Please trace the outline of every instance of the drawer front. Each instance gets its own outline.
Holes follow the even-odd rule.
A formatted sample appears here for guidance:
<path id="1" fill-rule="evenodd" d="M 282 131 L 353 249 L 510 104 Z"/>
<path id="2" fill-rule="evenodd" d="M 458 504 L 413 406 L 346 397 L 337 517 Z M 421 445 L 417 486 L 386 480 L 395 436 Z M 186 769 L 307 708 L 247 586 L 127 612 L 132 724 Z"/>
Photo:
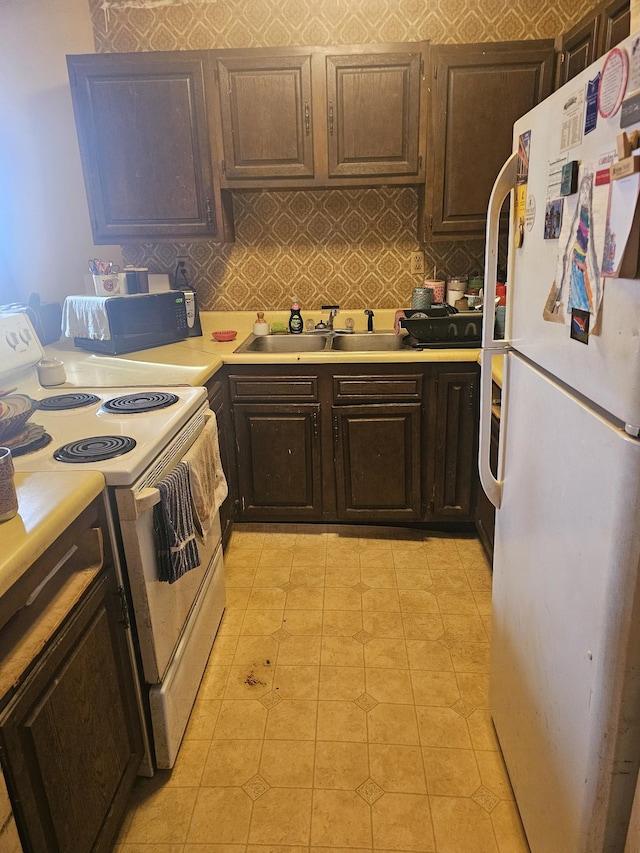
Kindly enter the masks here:
<path id="1" fill-rule="evenodd" d="M 419 374 L 404 374 L 406 375 L 334 376 L 333 383 L 334 403 L 350 403 L 364 401 L 420 401 L 422 397 L 423 376 Z"/>
<path id="2" fill-rule="evenodd" d="M 318 376 L 248 376 L 230 375 L 230 385 L 232 400 L 236 402 L 255 400 L 284 401 L 318 401 Z"/>

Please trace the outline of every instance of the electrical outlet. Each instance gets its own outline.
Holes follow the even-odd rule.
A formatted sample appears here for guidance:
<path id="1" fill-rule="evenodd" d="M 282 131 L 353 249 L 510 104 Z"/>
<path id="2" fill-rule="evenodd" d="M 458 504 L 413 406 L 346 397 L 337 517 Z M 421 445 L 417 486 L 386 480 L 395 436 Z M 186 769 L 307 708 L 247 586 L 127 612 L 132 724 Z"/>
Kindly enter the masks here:
<path id="1" fill-rule="evenodd" d="M 411 253 L 410 266 L 410 272 L 414 274 L 424 274 L 424 255 L 423 251 L 415 251 Z"/>

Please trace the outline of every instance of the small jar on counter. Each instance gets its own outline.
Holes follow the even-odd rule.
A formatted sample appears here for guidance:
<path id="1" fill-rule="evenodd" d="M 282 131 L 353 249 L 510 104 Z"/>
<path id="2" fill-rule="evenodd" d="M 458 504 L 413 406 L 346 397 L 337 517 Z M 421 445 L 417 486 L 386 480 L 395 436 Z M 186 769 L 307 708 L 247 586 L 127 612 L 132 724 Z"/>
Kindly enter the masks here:
<path id="1" fill-rule="evenodd" d="M 254 335 L 259 336 L 268 335 L 270 331 L 269 324 L 265 321 L 263 312 L 257 312 L 257 318 L 254 324 Z"/>

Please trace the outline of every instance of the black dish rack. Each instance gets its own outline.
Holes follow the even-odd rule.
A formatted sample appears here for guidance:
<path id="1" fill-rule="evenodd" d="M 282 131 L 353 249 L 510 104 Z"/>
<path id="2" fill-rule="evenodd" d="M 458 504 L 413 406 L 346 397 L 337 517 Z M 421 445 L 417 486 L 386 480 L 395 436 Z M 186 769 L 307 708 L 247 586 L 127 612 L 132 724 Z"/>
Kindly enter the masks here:
<path id="1" fill-rule="evenodd" d="M 482 311 L 460 312 L 454 307 L 444 303 L 433 304 L 429 309 L 416 310 L 412 309 L 404 309 L 404 317 L 400 317 L 400 325 L 409 333 L 404 343 L 416 349 L 433 348 L 442 348 L 479 347 L 482 339 Z"/>

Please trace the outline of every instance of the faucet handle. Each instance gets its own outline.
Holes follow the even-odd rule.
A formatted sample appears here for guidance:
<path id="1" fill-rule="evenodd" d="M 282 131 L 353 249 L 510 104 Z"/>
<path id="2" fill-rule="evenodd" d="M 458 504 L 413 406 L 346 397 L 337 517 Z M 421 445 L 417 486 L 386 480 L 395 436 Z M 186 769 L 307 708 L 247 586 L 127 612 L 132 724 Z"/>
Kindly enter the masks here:
<path id="1" fill-rule="evenodd" d="M 338 305 L 322 305 L 320 310 L 333 310 L 337 311 L 338 310 L 340 306 Z"/>

